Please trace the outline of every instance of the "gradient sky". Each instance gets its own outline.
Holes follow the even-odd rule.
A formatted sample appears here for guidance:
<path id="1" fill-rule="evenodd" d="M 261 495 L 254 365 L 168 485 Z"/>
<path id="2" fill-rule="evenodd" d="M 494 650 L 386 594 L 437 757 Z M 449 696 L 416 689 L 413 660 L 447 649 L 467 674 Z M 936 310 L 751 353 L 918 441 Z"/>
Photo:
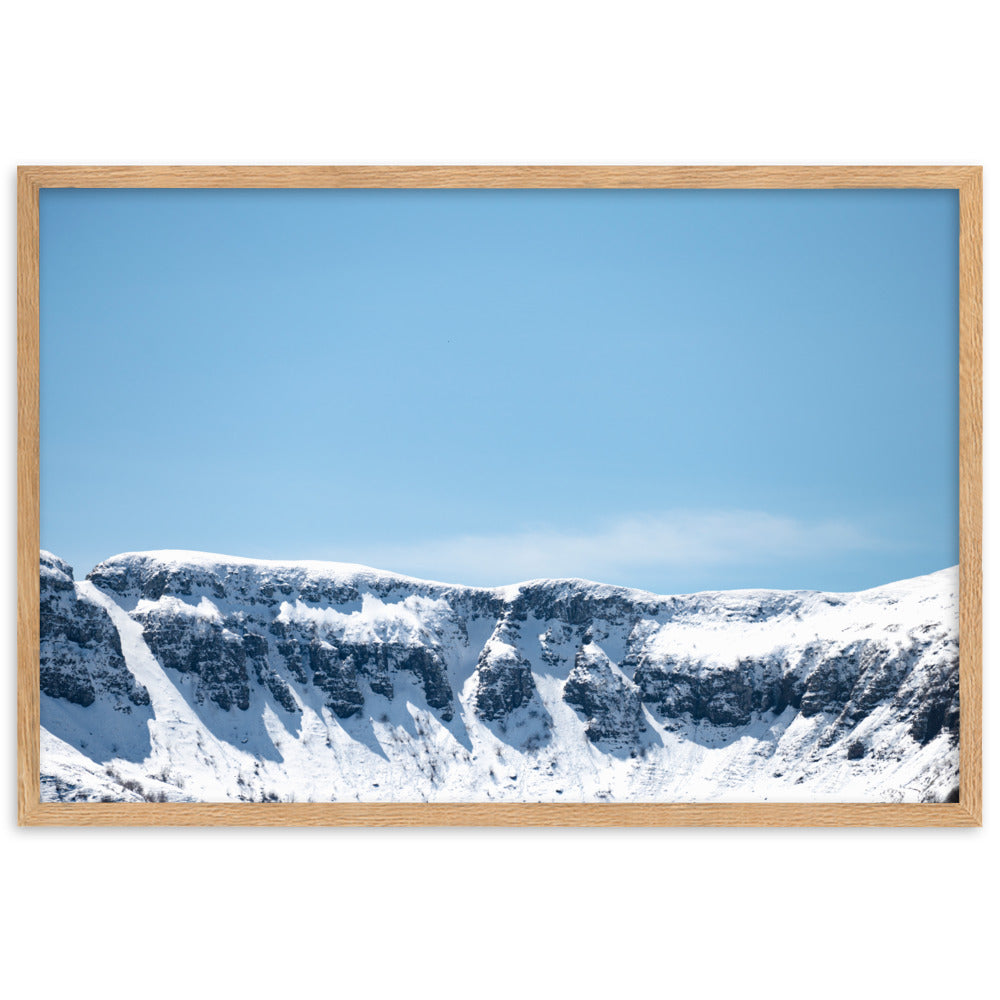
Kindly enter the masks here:
<path id="1" fill-rule="evenodd" d="M 541 576 L 578 576 L 665 592 L 756 586 L 853 591 L 957 564 L 958 194 L 950 191 L 41 191 L 41 525 L 42 545 L 74 564 L 79 578 L 104 557 L 131 549 L 184 548 L 251 556 L 355 561 L 437 579 L 488 586 Z"/>

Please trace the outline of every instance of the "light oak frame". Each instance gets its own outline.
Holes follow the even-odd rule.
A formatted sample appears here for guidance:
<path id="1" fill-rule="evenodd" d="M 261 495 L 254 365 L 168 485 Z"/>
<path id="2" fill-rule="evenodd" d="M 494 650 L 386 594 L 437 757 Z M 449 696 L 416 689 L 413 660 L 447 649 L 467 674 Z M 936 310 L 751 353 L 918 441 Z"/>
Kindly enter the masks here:
<path id="1" fill-rule="evenodd" d="M 982 821 L 982 167 L 973 166 L 263 166 L 25 166 L 18 169 L 17 313 L 18 457 L 17 475 L 18 629 L 18 821 L 24 825 L 122 826 L 129 825 L 184 826 L 663 826 L 980 826 Z M 960 433 L 959 452 L 960 617 L 960 802 L 937 804 L 802 803 L 616 803 L 612 804 L 536 803 L 299 803 L 44 803 L 40 801 L 39 582 L 39 192 L 43 188 L 706 188 L 724 189 L 957 188 L 960 216 L 959 269 L 959 343 Z"/>

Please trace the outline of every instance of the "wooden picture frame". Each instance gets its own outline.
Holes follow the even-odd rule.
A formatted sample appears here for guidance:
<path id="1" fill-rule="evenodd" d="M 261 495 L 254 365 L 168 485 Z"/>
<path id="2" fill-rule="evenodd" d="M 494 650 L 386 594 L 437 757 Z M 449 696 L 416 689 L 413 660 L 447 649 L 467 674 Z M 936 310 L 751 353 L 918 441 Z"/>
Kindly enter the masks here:
<path id="1" fill-rule="evenodd" d="M 452 826 L 979 826 L 982 814 L 982 609 L 981 604 L 982 464 L 982 168 L 977 166 L 756 166 L 734 167 L 596 166 L 309 166 L 305 167 L 95 166 L 24 166 L 18 170 L 18 704 L 18 818 L 22 825 Z M 959 258 L 959 466 L 960 793 L 958 802 L 915 804 L 863 803 L 324 803 L 61 803 L 40 801 L 39 588 L 39 190 L 50 188 L 646 188 L 759 189 L 943 188 L 958 190 L 960 225 Z"/>

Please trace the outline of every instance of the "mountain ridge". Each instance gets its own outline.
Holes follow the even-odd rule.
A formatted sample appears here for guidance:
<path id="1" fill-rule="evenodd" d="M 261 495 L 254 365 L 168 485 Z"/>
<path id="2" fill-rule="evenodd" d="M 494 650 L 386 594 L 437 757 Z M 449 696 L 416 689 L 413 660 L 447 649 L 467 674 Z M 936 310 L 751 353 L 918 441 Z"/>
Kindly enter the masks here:
<path id="1" fill-rule="evenodd" d="M 266 797 L 350 800 L 696 801 L 735 797 L 806 801 L 848 795 L 859 801 L 943 799 L 957 783 L 957 572 L 954 568 L 853 594 L 751 589 L 669 596 L 582 580 L 533 580 L 496 588 L 462 587 L 344 563 L 250 559 L 176 550 L 120 554 L 98 564 L 81 583 L 50 553 L 42 553 L 43 794 L 56 798 L 149 797 L 260 801 Z"/>
<path id="2" fill-rule="evenodd" d="M 651 590 L 593 580 L 583 577 L 538 577 L 492 586 L 472 585 L 414 576 L 365 564 L 335 560 L 279 559 L 239 556 L 193 550 L 167 549 L 121 552 L 100 561 L 88 572 L 87 576 L 109 564 L 147 560 L 165 565 L 211 568 L 237 566 L 306 571 L 322 575 L 323 571 L 338 571 L 341 575 L 362 574 L 432 587 L 501 593 L 534 585 L 579 585 L 604 590 L 623 591 L 640 596 L 657 598 L 694 597 L 716 595 L 743 595 L 760 593 L 794 595 L 823 594 L 836 596 L 864 594 L 957 572 L 957 564 L 928 573 L 892 581 L 855 591 L 828 591 L 811 588 L 780 588 L 758 587 L 696 590 L 665 594 Z"/>

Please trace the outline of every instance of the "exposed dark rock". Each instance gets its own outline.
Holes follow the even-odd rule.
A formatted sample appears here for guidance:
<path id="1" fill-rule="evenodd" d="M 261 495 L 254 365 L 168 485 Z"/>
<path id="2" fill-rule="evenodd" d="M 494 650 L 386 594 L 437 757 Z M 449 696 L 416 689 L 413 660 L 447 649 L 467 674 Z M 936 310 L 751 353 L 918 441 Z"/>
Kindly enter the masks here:
<path id="1" fill-rule="evenodd" d="M 744 670 L 688 660 L 675 660 L 665 657 L 659 660 L 647 659 L 639 663 L 635 673 L 635 682 L 638 687 L 642 701 L 652 705 L 660 717 L 667 718 L 687 714 L 696 721 L 705 720 L 717 725 L 735 726 L 749 723 L 754 705 L 754 691 Z"/>
<path id="2" fill-rule="evenodd" d="M 364 705 L 364 698 L 359 686 L 353 657 L 342 658 L 337 648 L 322 640 L 313 640 L 309 648 L 310 663 L 313 675 L 313 683 L 327 694 L 326 703 L 339 718 L 347 718 L 360 712 Z"/>
<path id="3" fill-rule="evenodd" d="M 250 703 L 249 678 L 246 663 L 246 652 L 241 636 L 225 627 L 221 619 L 198 613 L 196 609 L 175 599 L 148 609 L 133 612 L 133 617 L 142 624 L 144 641 L 164 668 L 195 676 L 197 680 L 196 695 L 199 701 L 210 700 L 227 712 L 234 707 L 246 712 Z"/>
<path id="4" fill-rule="evenodd" d="M 395 693 L 394 679 L 404 670 L 421 684 L 429 706 L 439 711 L 441 718 L 447 722 L 454 716 L 454 696 L 440 650 L 433 646 L 396 641 L 364 641 L 349 640 L 333 631 L 317 628 L 306 622 L 290 622 L 278 619 L 268 627 L 275 638 L 275 647 L 292 676 L 301 683 L 307 683 L 305 667 L 309 665 L 313 682 L 329 696 L 328 704 L 343 719 L 362 710 L 364 699 L 359 683 L 363 677 L 375 694 L 391 699 Z"/>
<path id="5" fill-rule="evenodd" d="M 62 560 L 43 552 L 40 561 L 40 687 L 44 694 L 87 707 L 99 697 L 106 697 L 118 710 L 129 711 L 129 705 L 146 706 L 150 703 L 148 691 L 136 681 L 125 663 L 117 630 L 104 609 L 78 593 L 73 580 L 72 569 Z"/>
<path id="6" fill-rule="evenodd" d="M 640 732 L 645 730 L 637 686 L 615 670 L 607 656 L 599 646 L 587 643 L 576 654 L 574 665 L 565 683 L 563 693 L 564 700 L 586 717 L 586 730 L 588 738 L 595 742 L 604 741 L 622 743 L 633 743 Z"/>
<path id="7" fill-rule="evenodd" d="M 322 584 L 314 580 L 308 580 L 298 590 L 299 599 L 305 602 L 323 606 L 346 605 L 360 600 L 360 595 L 356 587 L 328 582 Z M 283 582 L 286 587 L 291 591 L 291 586 Z"/>
<path id="8" fill-rule="evenodd" d="M 288 684 L 271 665 L 268 658 L 269 644 L 265 636 L 244 631 L 242 638 L 248 667 L 259 683 L 265 686 L 279 706 L 288 712 L 294 713 L 299 711 L 299 707 Z"/>
<path id="9" fill-rule="evenodd" d="M 945 731 L 957 740 L 959 732 L 959 664 L 957 646 L 953 643 L 946 643 L 944 653 L 926 665 L 917 679 L 910 677 L 901 685 L 891 704 L 905 717 L 911 717 L 910 734 L 918 742 L 925 745 Z"/>
<path id="10" fill-rule="evenodd" d="M 424 647 L 409 647 L 400 650 L 397 661 L 398 669 L 407 670 L 420 681 L 429 705 L 439 711 L 442 718 L 446 721 L 453 719 L 453 694 L 443 658 L 437 649 Z"/>
<path id="11" fill-rule="evenodd" d="M 799 711 L 808 718 L 821 712 L 839 714 L 846 705 L 862 672 L 870 666 L 878 651 L 867 641 L 856 642 L 841 650 L 825 654 L 817 649 L 810 650 L 808 655 L 811 665 L 804 679 L 804 688 Z"/>
<path id="12" fill-rule="evenodd" d="M 271 633 L 275 638 L 275 647 L 278 653 L 282 658 L 285 666 L 293 678 L 300 684 L 304 685 L 308 683 L 308 676 L 306 671 L 309 661 L 308 647 L 313 638 L 311 634 L 302 639 L 298 630 L 291 628 L 285 621 L 275 620 L 270 624 L 269 629 Z"/>
<path id="13" fill-rule="evenodd" d="M 265 685 L 277 703 L 286 711 L 290 713 L 295 713 L 301 711 L 288 684 L 270 665 L 265 662 L 258 667 L 257 672 L 258 680 Z"/>
<path id="14" fill-rule="evenodd" d="M 540 621 L 556 621 L 572 626 L 586 627 L 596 620 L 618 621 L 642 615 L 655 615 L 662 610 L 664 602 L 650 595 L 648 601 L 636 599 L 638 592 L 609 587 L 594 588 L 579 581 L 542 581 L 524 586 L 511 603 L 509 612 L 513 620 L 524 621 L 529 615 Z"/>
<path id="15" fill-rule="evenodd" d="M 474 702 L 477 714 L 484 719 L 490 721 L 504 718 L 528 703 L 537 692 L 529 663 L 513 646 L 491 639 L 480 655 L 476 668 Z"/>

